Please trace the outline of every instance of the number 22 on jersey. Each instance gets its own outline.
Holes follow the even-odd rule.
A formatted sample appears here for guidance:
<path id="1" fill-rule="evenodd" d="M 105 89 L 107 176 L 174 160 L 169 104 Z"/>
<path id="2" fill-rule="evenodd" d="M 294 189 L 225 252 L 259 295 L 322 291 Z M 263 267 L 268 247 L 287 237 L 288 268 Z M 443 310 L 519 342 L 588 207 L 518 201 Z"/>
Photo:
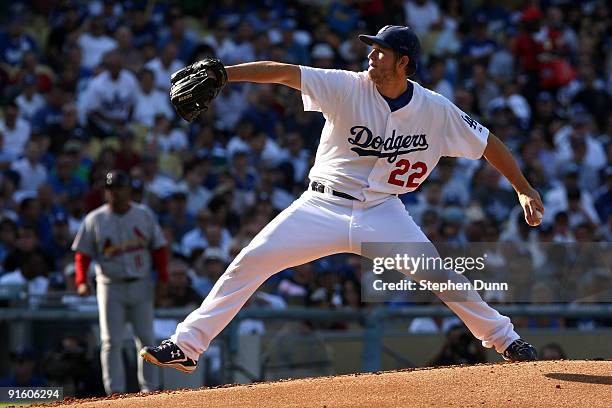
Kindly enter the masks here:
<path id="1" fill-rule="evenodd" d="M 396 168 L 390 174 L 388 181 L 388 183 L 398 186 L 412 189 L 416 189 L 420 183 L 419 179 L 427 173 L 427 165 L 423 162 L 416 162 L 412 164 L 406 159 L 401 159 L 396 164 Z M 407 178 L 401 177 L 410 171 L 411 171 Z"/>

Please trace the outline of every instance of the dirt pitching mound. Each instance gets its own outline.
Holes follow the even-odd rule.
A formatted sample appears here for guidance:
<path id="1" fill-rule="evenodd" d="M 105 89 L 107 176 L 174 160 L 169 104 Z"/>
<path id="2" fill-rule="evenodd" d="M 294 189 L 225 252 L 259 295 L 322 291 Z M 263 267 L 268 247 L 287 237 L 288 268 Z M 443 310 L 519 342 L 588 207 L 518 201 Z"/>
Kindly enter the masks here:
<path id="1" fill-rule="evenodd" d="M 497 407 L 501 406 L 520 407 L 612 407 L 612 361 L 544 361 L 540 362 L 491 364 L 407 370 L 292 380 L 194 390 L 168 391 L 151 394 L 131 394 L 102 399 L 64 401 L 58 406 L 65 407 L 91 408 L 96 407 L 148 407 L 152 408 L 187 407 L 248 407 L 274 408 L 279 407 L 427 407 L 451 406 L 456 407 Z"/>

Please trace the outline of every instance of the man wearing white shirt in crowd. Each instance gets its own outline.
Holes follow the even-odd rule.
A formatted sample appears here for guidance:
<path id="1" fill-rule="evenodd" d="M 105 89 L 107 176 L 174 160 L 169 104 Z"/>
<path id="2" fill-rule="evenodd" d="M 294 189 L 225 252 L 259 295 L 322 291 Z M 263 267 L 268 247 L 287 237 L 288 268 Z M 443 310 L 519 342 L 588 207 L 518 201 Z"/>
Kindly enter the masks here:
<path id="1" fill-rule="evenodd" d="M 233 157 L 234 154 L 239 151 L 248 151 L 249 149 L 248 141 L 253 135 L 255 131 L 254 125 L 250 122 L 245 120 L 241 120 L 235 128 L 235 133 L 230 139 L 227 144 L 226 149 L 228 157 Z"/>
<path id="2" fill-rule="evenodd" d="M 85 117 L 85 121 L 96 136 L 105 137 L 110 135 L 123 127 L 131 117 L 139 88 L 137 80 L 133 73 L 123 68 L 119 53 L 112 51 L 105 56 L 106 70 L 90 81 L 80 100 L 80 109 Z"/>
<path id="3" fill-rule="evenodd" d="M 165 115 L 167 119 L 171 120 L 174 116 L 174 111 L 170 105 L 167 93 L 161 91 L 155 88 L 155 77 L 153 71 L 144 67 L 140 72 L 139 76 L 140 82 L 140 90 L 137 95 L 134 110 L 133 119 L 137 122 L 149 128 L 153 127 L 156 114 L 161 114 Z"/>
<path id="4" fill-rule="evenodd" d="M 156 87 L 163 91 L 168 91 L 170 87 L 170 78 L 173 73 L 181 69 L 184 65 L 181 61 L 177 59 L 178 49 L 175 43 L 171 42 L 165 45 L 160 56 L 151 60 L 145 64 L 145 67 L 151 70 L 154 74 Z"/>
<path id="5" fill-rule="evenodd" d="M 260 172 L 260 185 L 256 192 L 256 198 L 257 202 L 253 203 L 260 208 L 263 201 L 269 201 L 273 209 L 279 212 L 288 207 L 296 199 L 293 195 L 287 191 L 279 187 L 279 182 L 282 176 L 279 169 L 278 170 L 273 167 L 265 167 Z"/>
<path id="6" fill-rule="evenodd" d="M 266 133 L 262 131 L 255 132 L 248 141 L 248 150 L 252 159 L 260 160 L 264 165 L 271 166 L 277 165 L 285 159 L 285 153 L 274 140 L 268 137 Z M 260 164 L 258 163 L 250 163 L 253 164 Z"/>
<path id="7" fill-rule="evenodd" d="M 110 37 L 104 34 L 103 20 L 99 16 L 95 16 L 90 19 L 88 30 L 79 36 L 78 40 L 78 44 L 82 52 L 82 64 L 84 68 L 93 69 L 101 63 L 104 55 L 117 47 L 117 42 Z"/>
<path id="8" fill-rule="evenodd" d="M 229 256 L 223 249 L 215 247 L 207 247 L 195 263 L 195 267 L 188 272 L 192 282 L 192 286 L 200 296 L 204 297 L 209 293 L 217 279 L 222 275 L 229 262 Z"/>
<path id="9" fill-rule="evenodd" d="M 243 152 L 248 154 L 251 158 L 260 158 L 263 163 L 270 165 L 277 165 L 285 159 L 285 152 L 280 148 L 276 142 L 267 136 L 265 132 L 256 130 L 252 123 L 246 120 L 242 120 L 238 125 L 236 129 L 236 134 L 228 141 L 227 148 L 228 157 L 232 157 L 238 152 Z M 248 164 L 257 164 L 251 162 Z"/>
<path id="10" fill-rule="evenodd" d="M 442 95 L 448 99 L 452 102 L 454 101 L 454 90 L 452 84 L 445 78 L 446 72 L 446 61 L 442 58 L 432 56 L 429 61 L 430 86 L 432 90 Z"/>
<path id="11" fill-rule="evenodd" d="M 172 128 L 171 123 L 165 115 L 164 113 L 156 113 L 154 120 L 154 125 L 153 127 L 146 137 L 146 143 L 154 146 L 162 152 L 167 153 L 185 150 L 188 146 L 188 140 L 184 131 L 179 128 Z"/>
<path id="12" fill-rule="evenodd" d="M 589 164 L 589 166 L 598 171 L 604 168 L 607 163 L 606 153 L 601 142 L 593 137 L 593 131 L 594 125 L 592 116 L 587 113 L 578 113 L 572 117 L 572 126 L 566 126 L 557 131 L 554 136 L 554 142 L 557 154 L 558 163 L 575 161 L 574 152 L 572 146 L 572 139 L 584 141 L 586 149 L 584 156 L 583 162 Z"/>
<path id="13" fill-rule="evenodd" d="M 5 274 L 0 277 L 0 286 L 7 285 L 26 286 L 30 295 L 39 296 L 46 294 L 49 284 L 49 279 L 45 276 L 47 273 L 47 267 L 44 258 L 39 252 L 34 251 L 21 262 L 21 267 L 11 272 Z"/>
<path id="14" fill-rule="evenodd" d="M 0 131 L 4 136 L 4 150 L 15 157 L 19 157 L 23 152 L 26 142 L 29 140 L 31 132 L 31 128 L 27 121 L 19 117 L 19 109 L 17 105 L 14 101 L 9 101 L 4 108 L 4 116 L 2 120 L 0 120 Z"/>
<path id="15" fill-rule="evenodd" d="M 11 164 L 15 159 L 16 157 L 13 153 L 9 152 L 8 153 L 4 147 L 4 136 L 2 132 L 0 132 L 0 169 L 3 170 L 9 168 Z"/>
<path id="16" fill-rule="evenodd" d="M 31 121 L 38 110 L 45 106 L 46 102 L 44 97 L 37 92 L 37 80 L 36 76 L 32 74 L 29 74 L 24 76 L 22 83 L 24 88 L 22 93 L 17 96 L 15 101 L 18 107 L 19 107 L 20 117 L 28 121 Z"/>
<path id="17" fill-rule="evenodd" d="M 564 180 L 548 192 L 545 199 L 545 203 L 548 209 L 544 215 L 544 221 L 550 223 L 554 221 L 557 213 L 573 211 L 572 204 L 578 205 L 585 218 L 597 225 L 599 224 L 598 216 L 594 206 L 592 197 L 588 191 L 578 183 L 580 169 L 578 165 L 574 163 L 567 163 L 564 169 Z M 578 203 L 574 203 L 577 199 Z"/>
<path id="18" fill-rule="evenodd" d="M 17 172 L 20 177 L 19 190 L 31 192 L 36 192 L 38 188 L 41 184 L 45 183 L 48 177 L 48 172 L 44 165 L 40 163 L 41 152 L 40 143 L 36 140 L 30 138 L 26 144 L 24 157 L 12 163 L 11 169 Z"/>
<path id="19" fill-rule="evenodd" d="M 251 88 L 251 84 L 231 84 L 233 85 L 224 87 L 221 93 L 213 102 L 215 108 L 216 118 L 215 127 L 221 130 L 232 131 L 236 126 L 248 106 L 247 94 Z"/>
<path id="20" fill-rule="evenodd" d="M 158 156 L 147 154 L 141 158 L 142 178 L 144 185 L 145 192 L 152 194 L 158 198 L 168 197 L 172 192 L 176 191 L 176 184 L 174 180 L 166 175 L 159 171 L 159 167 Z"/>
<path id="21" fill-rule="evenodd" d="M 211 192 L 203 186 L 203 176 L 204 172 L 202 170 L 203 162 L 197 159 L 194 159 L 183 164 L 183 181 L 176 186 L 187 194 L 187 211 L 193 214 L 197 214 L 208 205 L 208 203 L 212 196 Z"/>
<path id="22" fill-rule="evenodd" d="M 417 34 L 424 35 L 428 33 L 432 25 L 439 23 L 441 18 L 441 14 L 438 6 L 435 1 L 427 0 L 407 0 L 404 5 L 405 13 L 407 20 L 407 25 L 411 27 Z"/>
<path id="23" fill-rule="evenodd" d="M 189 231 L 184 235 L 181 241 L 181 246 L 184 256 L 191 258 L 198 254 L 198 252 L 210 247 L 216 247 L 221 248 L 228 255 L 232 241 L 232 237 L 228 230 L 222 226 L 222 220 L 213 219 L 211 213 L 206 209 L 202 209 L 196 216 L 196 228 Z"/>

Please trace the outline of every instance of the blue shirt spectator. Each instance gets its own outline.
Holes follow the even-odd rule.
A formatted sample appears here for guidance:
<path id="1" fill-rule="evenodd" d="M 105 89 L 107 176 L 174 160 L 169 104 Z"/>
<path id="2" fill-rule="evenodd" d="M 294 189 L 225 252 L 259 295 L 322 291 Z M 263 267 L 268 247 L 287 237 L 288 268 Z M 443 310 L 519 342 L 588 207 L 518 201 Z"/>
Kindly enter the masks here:
<path id="1" fill-rule="evenodd" d="M 177 45 L 178 49 L 177 58 L 185 64 L 188 64 L 196 48 L 197 44 L 193 34 L 186 30 L 184 18 L 179 16 L 174 18 L 168 31 L 161 36 L 158 45 L 159 50 L 163 49 L 168 43 L 173 42 Z"/>
<path id="2" fill-rule="evenodd" d="M 73 174 L 78 164 L 72 154 L 68 153 L 63 153 L 57 158 L 55 169 L 50 177 L 48 182 L 51 186 L 55 194 L 58 195 L 58 201 L 61 203 L 65 203 L 72 198 L 81 197 L 84 193 L 88 191 L 88 186 L 80 179 Z"/>
<path id="3" fill-rule="evenodd" d="M 50 126 L 58 125 L 62 123 L 63 115 L 62 106 L 65 98 L 64 93 L 59 87 L 54 86 L 50 91 L 46 97 L 47 101 L 46 105 L 39 109 L 34 115 L 32 121 L 32 132 L 37 134 L 46 133 Z"/>
<path id="4" fill-rule="evenodd" d="M 359 12 L 353 7 L 346 2 L 334 0 L 329 6 L 327 16 L 327 22 L 332 30 L 343 35 L 347 34 L 351 31 L 355 29 L 359 20 Z"/>
<path id="5" fill-rule="evenodd" d="M 15 66 L 20 64 L 25 53 L 29 51 L 37 51 L 37 47 L 33 38 L 23 32 L 23 23 L 22 18 L 18 16 L 10 18 L 9 28 L 4 32 L 0 32 L 0 59 L 11 66 Z"/>

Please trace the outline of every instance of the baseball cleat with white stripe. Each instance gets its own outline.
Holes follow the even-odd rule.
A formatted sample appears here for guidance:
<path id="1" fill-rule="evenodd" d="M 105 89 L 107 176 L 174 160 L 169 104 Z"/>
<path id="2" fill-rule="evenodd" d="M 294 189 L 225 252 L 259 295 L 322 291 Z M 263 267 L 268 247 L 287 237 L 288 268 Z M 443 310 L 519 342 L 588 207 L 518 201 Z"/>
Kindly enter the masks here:
<path id="1" fill-rule="evenodd" d="M 178 346 L 170 340 L 164 340 L 158 347 L 143 347 L 139 354 L 145 360 L 155 365 L 162 367 L 173 368 L 185 373 L 191 373 L 195 371 L 197 367 L 197 362 L 192 359 L 188 358 Z"/>

